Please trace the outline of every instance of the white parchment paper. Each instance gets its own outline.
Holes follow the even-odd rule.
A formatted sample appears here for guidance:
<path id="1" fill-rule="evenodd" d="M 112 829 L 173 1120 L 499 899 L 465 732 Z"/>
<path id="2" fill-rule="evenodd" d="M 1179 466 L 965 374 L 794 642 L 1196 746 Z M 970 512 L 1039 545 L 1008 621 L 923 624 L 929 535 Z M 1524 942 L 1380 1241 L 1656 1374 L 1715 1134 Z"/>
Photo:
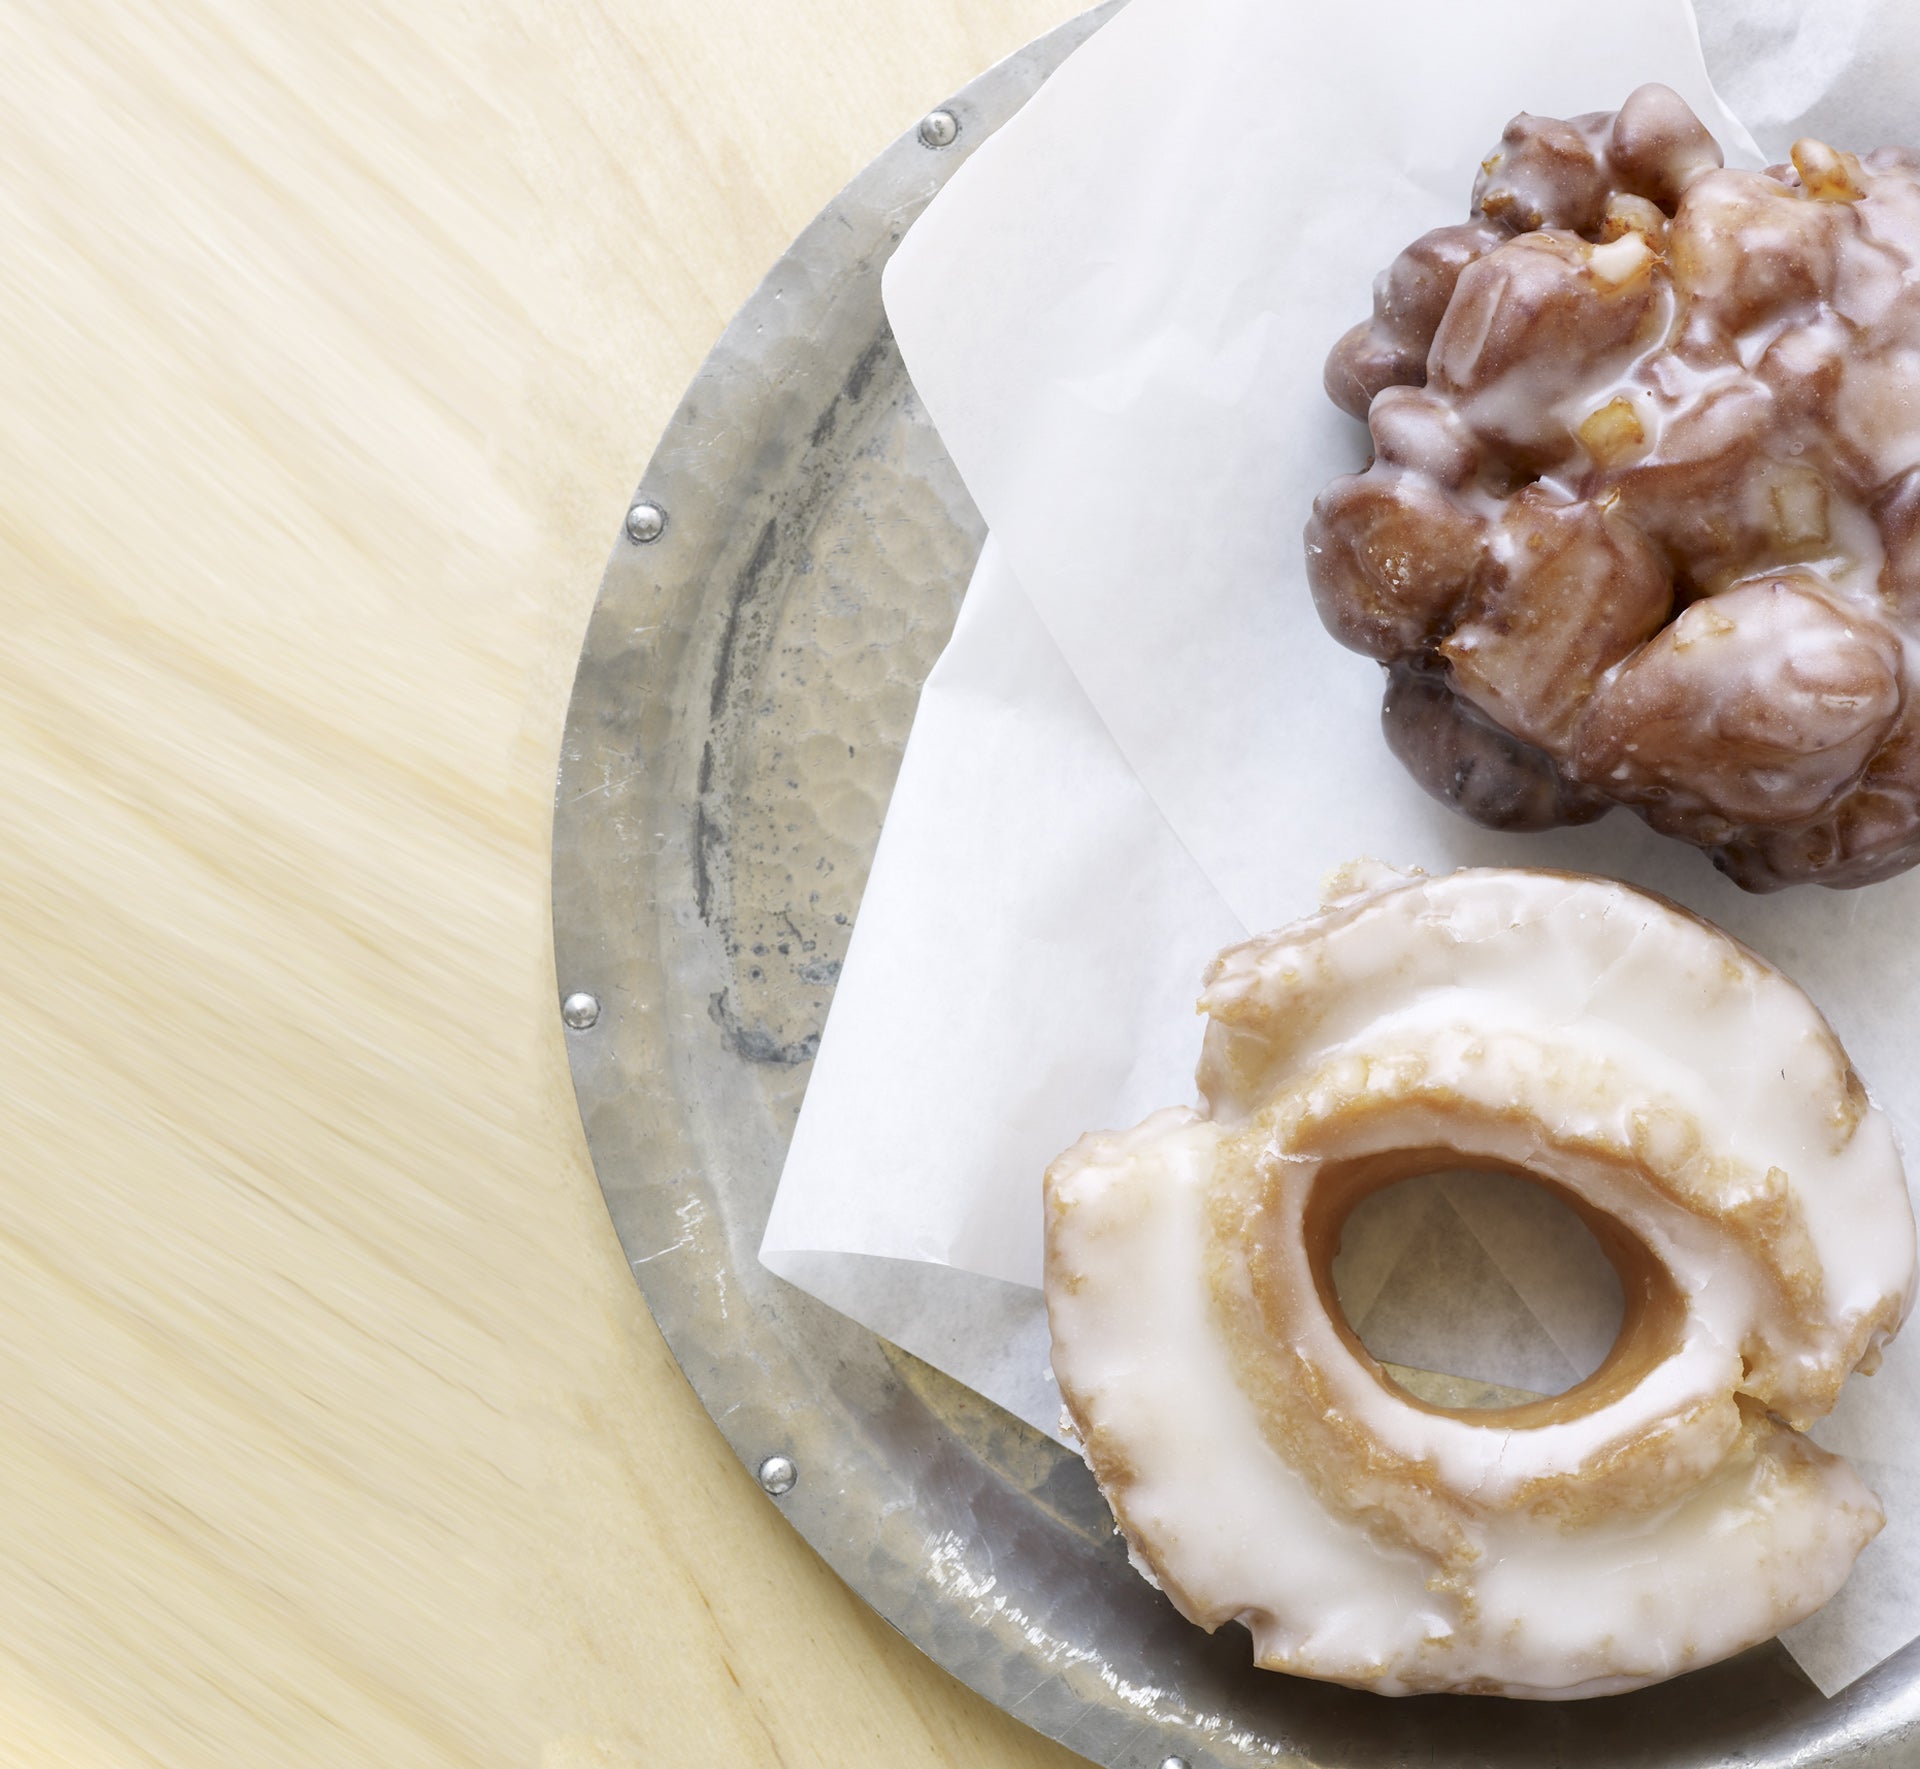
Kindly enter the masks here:
<path id="1" fill-rule="evenodd" d="M 927 685 L 761 1254 L 768 1265 L 1043 1427 L 1054 1423 L 1039 1282 L 1039 1170 L 1078 1133 L 1190 1097 L 1199 1030 L 1190 1009 L 1205 957 L 1232 938 L 1309 912 L 1328 869 L 1362 852 L 1435 871 L 1476 863 L 1551 865 L 1627 878 L 1687 902 L 1784 966 L 1822 1004 L 1911 1151 L 1920 1151 L 1920 874 L 1862 891 L 1749 898 L 1623 813 L 1585 829 L 1523 839 L 1483 833 L 1424 798 L 1380 742 L 1378 666 L 1338 649 L 1320 628 L 1305 590 L 1299 529 L 1320 486 L 1365 459 L 1365 437 L 1319 391 L 1325 349 L 1364 309 L 1373 276 L 1419 231 L 1463 216 L 1475 166 L 1511 113 L 1608 109 L 1650 77 L 1680 89 L 1739 163 L 1775 159 L 1814 117 L 1846 146 L 1920 137 L 1903 119 L 1902 72 L 1920 61 L 1892 0 L 1826 8 L 1703 4 L 1700 30 L 1683 0 L 1619 0 L 1599 30 L 1590 6 L 1401 0 L 1305 12 L 1270 0 L 1135 0 L 966 164 L 902 245 L 886 277 L 887 307 L 916 383 L 993 531 L 951 644 Z M 1920 1631 L 1920 1459 L 1920 1331 L 1848 1395 L 1820 1439 L 1854 1458 L 1888 1503 L 1889 1525 L 1840 1596 L 1788 1643 L 1829 1694 Z M 1479 1299 L 1439 1348 L 1460 1372 L 1524 1387 L 1564 1386 L 1537 1363 L 1544 1343 L 1579 1365 L 1607 1303 L 1565 1263 L 1556 1225 L 1470 1187 L 1427 1200 L 1457 1273 L 1472 1265 Z M 1404 1293 L 1383 1253 L 1352 1316 L 1364 1335 Z M 1701 55 L 1703 34 L 1722 88 L 1752 105 L 1758 142 L 1719 103 Z"/>

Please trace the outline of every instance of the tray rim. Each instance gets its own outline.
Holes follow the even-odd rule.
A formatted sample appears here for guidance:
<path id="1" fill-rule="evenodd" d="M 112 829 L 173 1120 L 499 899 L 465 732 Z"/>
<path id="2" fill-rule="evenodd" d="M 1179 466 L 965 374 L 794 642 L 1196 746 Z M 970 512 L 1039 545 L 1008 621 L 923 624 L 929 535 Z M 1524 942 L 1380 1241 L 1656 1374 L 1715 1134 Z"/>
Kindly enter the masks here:
<path id="1" fill-rule="evenodd" d="M 740 359 L 754 355 L 769 321 L 793 322 L 787 296 L 853 227 L 854 215 L 885 211 L 909 220 L 981 140 L 1015 111 L 1064 58 L 1127 2 L 1107 0 L 983 73 L 931 114 L 957 119 L 958 137 L 942 140 L 917 121 L 840 191 L 773 266 L 727 328 L 689 387 L 628 506 L 654 504 L 666 514 L 657 537 L 626 529 L 618 539 L 594 610 L 598 618 L 616 580 L 626 578 L 676 522 L 685 522 L 679 491 L 713 409 L 738 383 Z M 590 666 L 599 620 L 587 635 L 567 718 L 553 825 L 553 910 L 556 965 L 565 1044 L 595 1170 L 641 1291 L 689 1382 L 744 1464 L 759 1473 L 780 1436 L 781 1409 L 750 1408 L 722 1387 L 710 1348 L 701 1346 L 660 1274 L 646 1275 L 653 1253 L 637 1257 L 622 1205 L 628 1187 L 610 1183 L 610 1169 L 627 1161 L 607 1147 L 609 1097 L 624 1090 L 615 1051 L 621 1010 L 602 992 L 593 1021 L 579 1025 L 567 1005 L 584 986 L 608 974 L 613 931 L 592 913 L 604 906 L 583 869 L 582 821 L 605 821 L 619 801 L 610 791 L 585 813 L 568 793 L 568 751 L 607 709 Z M 811 1496 L 762 1480 L 795 1527 L 849 1585 L 927 1654 L 987 1699 L 1073 1749 L 1114 1744 L 1108 1728 L 1087 1731 L 1084 1703 L 1035 1701 L 1019 1712 L 1000 1698 L 977 1656 L 926 1636 L 867 1589 Z M 1805 1765 L 1852 1760 L 1883 1745 L 1911 1752 L 1885 1762 L 1920 1761 L 1920 1657 L 1908 1648 L 1827 1705 L 1865 1707 L 1823 1738 L 1787 1741 L 1787 1755 L 1753 1762 Z M 1102 1756 L 1105 1761 L 1149 1764 L 1177 1750 L 1194 1762 L 1240 1763 L 1242 1756 L 1214 1758 L 1205 1725 L 1141 1726 L 1135 1709 L 1124 1756 Z M 1890 1700 L 1856 1704 L 1848 1699 L 1869 1684 L 1882 1685 L 1911 1658 L 1911 1668 Z M 1290 1758 L 1313 1769 L 1319 1759 Z"/>

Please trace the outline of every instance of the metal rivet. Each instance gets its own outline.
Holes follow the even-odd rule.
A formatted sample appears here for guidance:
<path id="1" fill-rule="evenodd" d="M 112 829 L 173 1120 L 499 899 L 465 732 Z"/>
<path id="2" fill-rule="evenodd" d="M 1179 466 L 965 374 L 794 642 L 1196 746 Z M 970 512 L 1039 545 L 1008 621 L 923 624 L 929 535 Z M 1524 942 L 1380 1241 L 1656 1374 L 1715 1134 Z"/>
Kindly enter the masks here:
<path id="1" fill-rule="evenodd" d="M 594 1026 L 600 1014 L 600 1003 L 592 993 L 580 991 L 568 995 L 563 1002 L 561 1011 L 564 1022 L 570 1028 L 577 1031 L 584 1031 Z"/>
<path id="2" fill-rule="evenodd" d="M 775 1497 L 783 1496 L 795 1487 L 799 1473 L 793 1460 L 782 1454 L 775 1454 L 767 1457 L 759 1466 L 757 1474 L 760 1483 L 765 1491 Z"/>
<path id="3" fill-rule="evenodd" d="M 1183 1756 L 1175 1755 L 1169 1755 L 1163 1759 L 1159 1769 L 1191 1769 L 1189 1762 Z"/>
<path id="4" fill-rule="evenodd" d="M 932 112 L 924 118 L 919 128 L 919 138 L 925 146 L 936 149 L 945 148 L 954 142 L 959 132 L 959 122 L 952 112 L 941 108 Z"/>
<path id="5" fill-rule="evenodd" d="M 666 513 L 657 504 L 643 501 L 635 503 L 629 510 L 625 520 L 625 531 L 630 540 L 637 544 L 645 544 L 658 540 L 666 525 Z"/>

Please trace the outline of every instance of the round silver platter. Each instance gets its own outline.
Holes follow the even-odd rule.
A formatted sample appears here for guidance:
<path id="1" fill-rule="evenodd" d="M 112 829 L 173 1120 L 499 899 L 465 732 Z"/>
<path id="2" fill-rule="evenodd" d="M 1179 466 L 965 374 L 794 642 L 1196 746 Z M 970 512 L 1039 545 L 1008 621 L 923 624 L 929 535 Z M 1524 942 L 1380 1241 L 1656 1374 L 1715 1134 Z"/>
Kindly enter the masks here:
<path id="1" fill-rule="evenodd" d="M 1345 1769 L 1404 1764 L 1898 1766 L 1920 1764 L 1920 1643 L 1827 1702 L 1776 1645 L 1639 1694 L 1571 1705 L 1438 1697 L 1396 1701 L 1253 1670 L 1242 1630 L 1202 1635 L 1132 1572 L 1085 1467 L 1025 1426 L 762 1269 L 755 1255 L 924 676 L 945 642 L 984 535 L 983 525 L 915 397 L 881 312 L 880 271 L 902 233 L 963 159 L 1117 8 L 1113 0 L 990 71 L 878 157 L 801 236 L 729 328 L 688 392 L 642 481 L 607 571 L 580 662 L 559 772 L 554 841 L 554 938 L 574 1082 L 600 1185 L 646 1302 L 715 1423 L 804 1537 L 865 1600 L 939 1663 L 1010 1714 L 1113 1769 L 1298 1764 Z"/>

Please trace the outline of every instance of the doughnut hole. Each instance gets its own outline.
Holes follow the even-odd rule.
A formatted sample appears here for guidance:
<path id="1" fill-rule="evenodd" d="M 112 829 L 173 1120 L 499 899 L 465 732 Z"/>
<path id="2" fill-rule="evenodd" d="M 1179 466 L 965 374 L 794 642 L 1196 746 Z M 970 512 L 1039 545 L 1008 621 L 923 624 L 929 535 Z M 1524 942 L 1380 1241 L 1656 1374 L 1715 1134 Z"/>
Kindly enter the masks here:
<path id="1" fill-rule="evenodd" d="M 1473 210 L 1517 232 L 1547 227 L 1586 232 L 1599 225 L 1611 184 L 1599 150 L 1608 119 L 1604 112 L 1563 121 L 1522 112 L 1508 123 L 1499 146 L 1483 165 L 1473 191 Z"/>
<path id="2" fill-rule="evenodd" d="M 1326 1163 L 1315 1182 L 1304 1218 L 1308 1258 L 1320 1301 L 1350 1351 L 1391 1391 L 1428 1410 L 1505 1428 L 1525 1428 L 1582 1416 L 1626 1394 L 1678 1349 L 1687 1305 L 1670 1273 L 1637 1235 L 1549 1176 L 1439 1147 L 1370 1154 Z M 1547 1299 L 1560 1286 L 1567 1308 L 1554 1310 L 1567 1341 L 1553 1346 L 1568 1377 L 1546 1397 L 1480 1396 L 1475 1405 L 1435 1404 L 1431 1384 L 1405 1384 L 1380 1366 L 1384 1363 L 1495 1382 L 1515 1368 L 1451 1370 L 1468 1339 L 1454 1315 L 1480 1295 L 1512 1287 L 1488 1283 L 1492 1257 L 1475 1260 L 1465 1238 L 1445 1234 L 1452 1211 L 1441 1190 L 1467 1188 L 1483 1222 L 1529 1247 L 1520 1257 Z M 1431 1226 L 1382 1277 L 1382 1241 L 1404 1237 L 1410 1210 Z M 1508 1301 L 1506 1322 L 1528 1351 L 1523 1339 L 1546 1330 Z M 1583 1331 L 1568 1331 L 1576 1314 L 1589 1316 Z M 1456 1256 L 1443 1265 L 1430 1255 L 1436 1250 Z M 1360 1326 L 1347 1311 L 1351 1294 Z M 1552 1359 L 1526 1358 L 1537 1369 Z"/>
<path id="3" fill-rule="evenodd" d="M 1897 644 L 1892 635 L 1857 615 L 1842 614 L 1820 594 L 1809 574 L 1782 573 L 1695 603 L 1596 690 L 1574 736 L 1572 772 L 1584 782 L 1661 808 L 1667 819 L 1690 825 L 1705 811 L 1704 833 L 1712 838 L 1711 817 L 1773 828 L 1812 818 L 1853 780 L 1890 731 L 1900 706 Z"/>
<path id="4" fill-rule="evenodd" d="M 1503 1172 L 1464 1169 L 1403 1179 L 1364 1196 L 1344 1219 L 1330 1269 L 1339 1314 L 1366 1349 L 1398 1384 L 1423 1402 L 1458 1408 L 1510 1405 L 1532 1397 L 1561 1394 L 1598 1370 L 1624 1323 L 1620 1276 L 1583 1220 L 1551 1189 Z M 1523 1269 L 1531 1280 L 1524 1295 L 1500 1273 Z M 1545 1325 L 1528 1300 L 1548 1306 L 1556 1332 Z"/>
<path id="5" fill-rule="evenodd" d="M 1567 781 L 1549 756 L 1500 728 L 1457 694 L 1440 671 L 1402 659 L 1391 667 L 1382 709 L 1382 729 L 1389 750 L 1427 794 L 1485 827 L 1522 833 L 1590 821 L 1608 809 L 1606 800 Z"/>
<path id="6" fill-rule="evenodd" d="M 1480 567 L 1485 550 L 1484 523 L 1461 509 L 1421 477 L 1378 465 L 1365 473 L 1337 480 L 1317 499 L 1305 534 L 1309 583 L 1322 623 L 1345 646 L 1384 661 L 1420 647 L 1444 623 Z"/>
<path id="7" fill-rule="evenodd" d="M 1723 167 L 1722 149 L 1679 94 L 1661 83 L 1647 83 L 1631 93 L 1611 123 L 1608 156 L 1617 179 L 1629 190 L 1671 212 L 1692 183 L 1706 173 Z"/>
<path id="8" fill-rule="evenodd" d="M 1505 561 L 1476 594 L 1469 614 L 1440 647 L 1457 692 L 1526 743 L 1552 747 L 1564 742 L 1598 678 L 1661 629 L 1674 600 L 1671 576 L 1662 555 L 1629 523 L 1588 502 L 1554 504 L 1542 487 L 1532 487 L 1515 498 L 1503 512 L 1494 557 Z"/>

